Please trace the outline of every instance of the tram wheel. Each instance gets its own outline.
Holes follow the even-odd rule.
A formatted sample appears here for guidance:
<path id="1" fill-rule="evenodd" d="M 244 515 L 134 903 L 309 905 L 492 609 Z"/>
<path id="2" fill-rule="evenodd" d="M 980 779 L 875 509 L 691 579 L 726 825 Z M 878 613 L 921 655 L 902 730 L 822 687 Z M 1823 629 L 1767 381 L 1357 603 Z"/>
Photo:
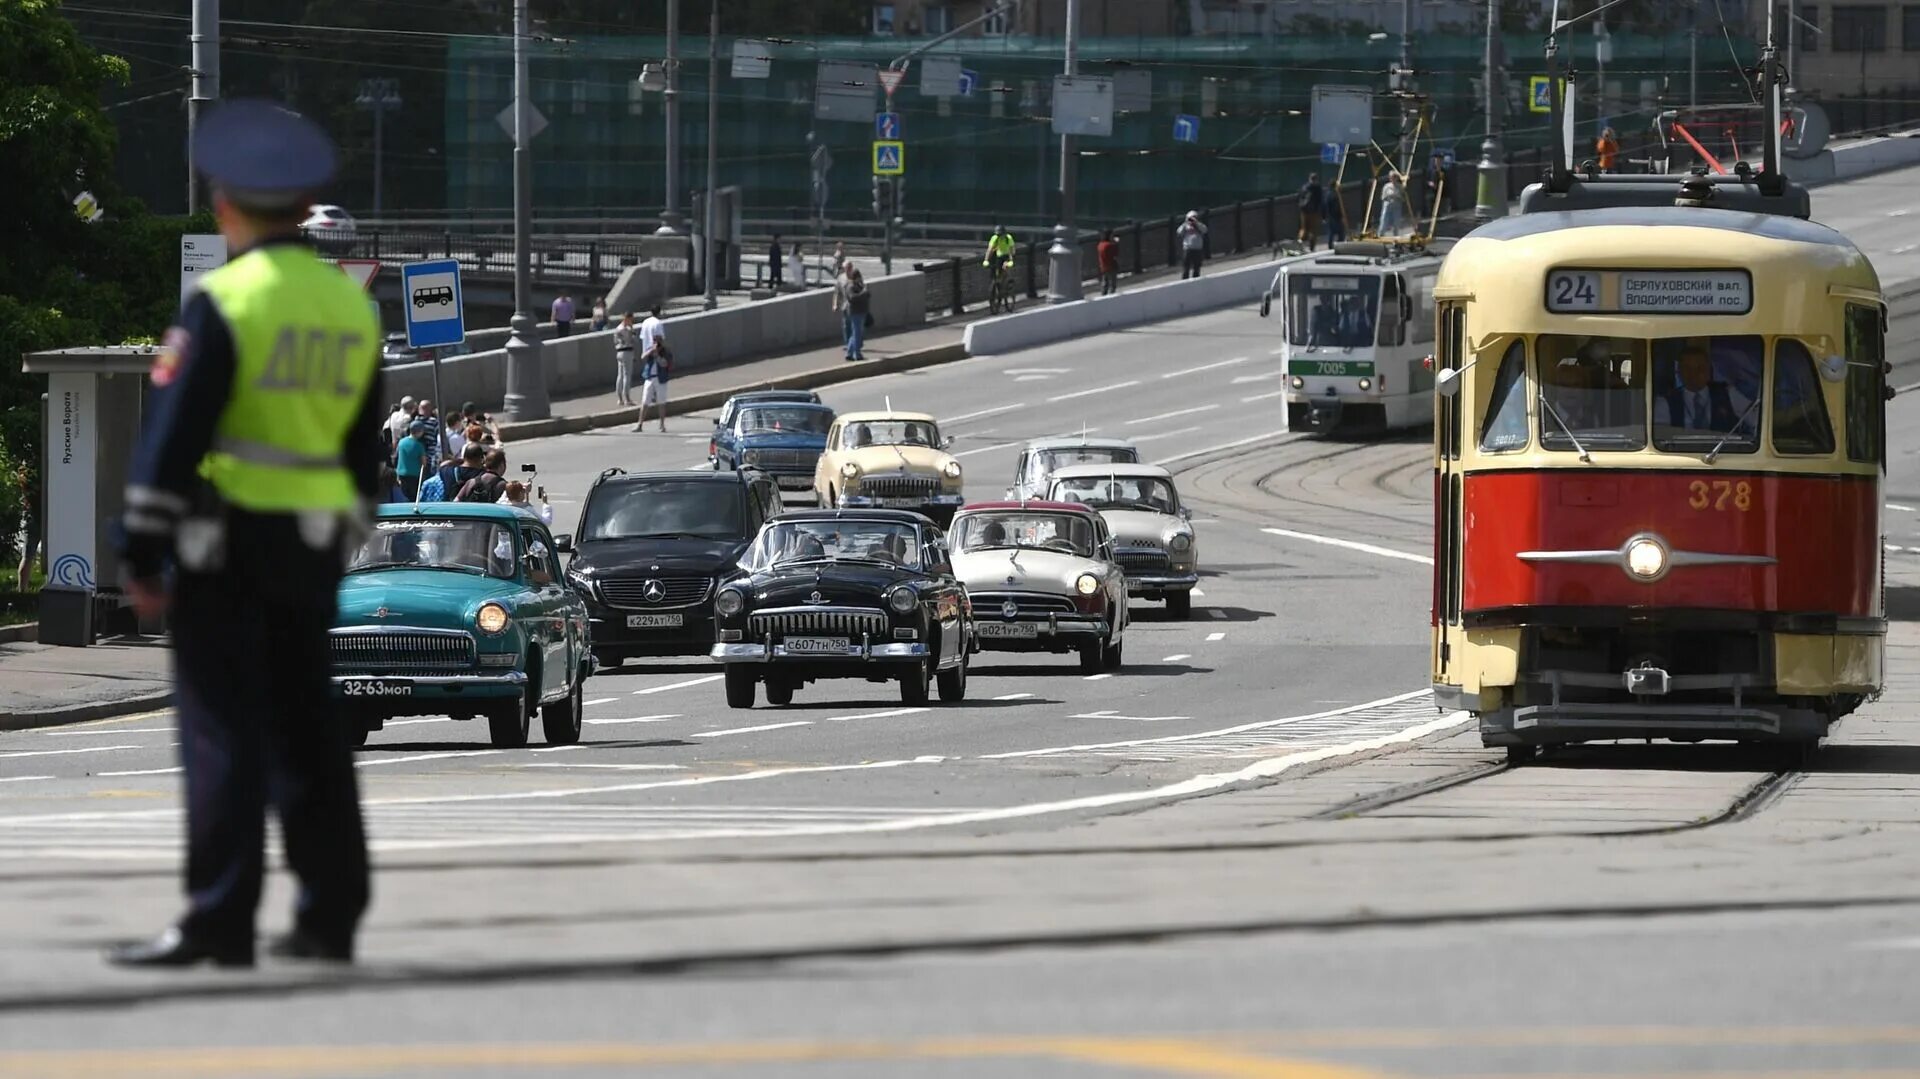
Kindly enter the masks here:
<path id="1" fill-rule="evenodd" d="M 1529 745 L 1506 746 L 1505 753 L 1506 763 L 1510 766 L 1519 766 L 1533 762 L 1539 755 L 1540 747 Z"/>

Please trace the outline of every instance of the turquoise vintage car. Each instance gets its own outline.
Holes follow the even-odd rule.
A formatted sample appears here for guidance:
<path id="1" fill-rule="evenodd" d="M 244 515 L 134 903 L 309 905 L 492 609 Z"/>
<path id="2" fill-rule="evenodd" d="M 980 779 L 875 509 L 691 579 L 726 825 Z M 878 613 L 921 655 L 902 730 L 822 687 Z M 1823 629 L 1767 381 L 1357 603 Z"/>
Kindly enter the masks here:
<path id="1" fill-rule="evenodd" d="M 372 522 L 372 535 L 351 560 L 338 594 L 338 614 L 331 635 L 332 692 L 358 726 L 360 742 L 390 718 L 406 715 L 448 715 L 459 721 L 485 715 L 495 747 L 525 746 L 537 710 L 547 744 L 572 744 L 581 737 L 583 684 L 592 669 L 587 608 L 564 583 L 556 557 L 562 547 L 535 514 L 501 505 L 462 503 L 383 505 Z"/>

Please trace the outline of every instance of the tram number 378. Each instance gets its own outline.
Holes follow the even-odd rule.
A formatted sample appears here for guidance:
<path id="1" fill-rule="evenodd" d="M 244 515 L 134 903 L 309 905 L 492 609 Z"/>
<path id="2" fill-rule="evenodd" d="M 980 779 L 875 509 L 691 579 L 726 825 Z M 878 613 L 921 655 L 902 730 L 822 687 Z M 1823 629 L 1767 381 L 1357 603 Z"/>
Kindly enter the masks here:
<path id="1" fill-rule="evenodd" d="M 1752 488 L 1750 482 L 1721 480 L 1714 481 L 1696 480 L 1689 485 L 1688 506 L 1697 511 L 1711 510 L 1724 512 L 1730 508 L 1740 512 L 1747 512 L 1752 507 Z"/>

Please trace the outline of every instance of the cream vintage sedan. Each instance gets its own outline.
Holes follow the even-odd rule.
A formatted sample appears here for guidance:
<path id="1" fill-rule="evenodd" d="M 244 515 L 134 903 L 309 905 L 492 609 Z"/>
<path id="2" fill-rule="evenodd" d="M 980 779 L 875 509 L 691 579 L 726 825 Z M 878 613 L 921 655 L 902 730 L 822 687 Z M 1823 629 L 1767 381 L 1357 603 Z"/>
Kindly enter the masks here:
<path id="1" fill-rule="evenodd" d="M 1192 592 L 1198 583 L 1198 547 L 1189 512 L 1181 503 L 1170 472 L 1161 467 L 1147 464 L 1075 465 L 1054 472 L 1048 498 L 1053 501 L 1080 503 L 1098 510 L 1106 521 L 1115 541 L 1115 561 L 1125 571 L 1129 596 L 1165 600 L 1169 617 L 1189 618 Z"/>
<path id="2" fill-rule="evenodd" d="M 887 411 L 846 413 L 838 417 L 828 432 L 826 449 L 819 458 L 814 479 L 815 496 L 820 508 L 893 508 L 917 511 L 945 525 L 963 502 L 961 463 L 946 451 L 952 440 L 942 438 L 932 415 Z"/>
<path id="3" fill-rule="evenodd" d="M 1083 673 L 1119 670 L 1129 613 L 1126 573 L 1114 562 L 1113 540 L 1102 515 L 1088 506 L 1036 501 L 972 503 L 955 516 L 949 536 L 955 573 L 965 585 L 973 608 L 975 638 L 984 650 L 1027 652 L 1077 653 Z"/>

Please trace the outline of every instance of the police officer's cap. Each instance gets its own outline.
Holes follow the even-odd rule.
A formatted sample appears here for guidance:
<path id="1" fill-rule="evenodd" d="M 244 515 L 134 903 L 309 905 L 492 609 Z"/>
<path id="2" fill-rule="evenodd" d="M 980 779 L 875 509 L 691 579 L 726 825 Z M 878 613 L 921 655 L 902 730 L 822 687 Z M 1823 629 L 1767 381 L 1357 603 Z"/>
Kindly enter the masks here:
<path id="1" fill-rule="evenodd" d="M 200 123 L 194 137 L 192 149 L 197 166 L 232 203 L 246 210 L 273 211 L 300 207 L 333 179 L 337 164 L 337 154 L 332 141 L 322 129 L 301 114 L 265 100 L 241 99 L 228 102 Z"/>

